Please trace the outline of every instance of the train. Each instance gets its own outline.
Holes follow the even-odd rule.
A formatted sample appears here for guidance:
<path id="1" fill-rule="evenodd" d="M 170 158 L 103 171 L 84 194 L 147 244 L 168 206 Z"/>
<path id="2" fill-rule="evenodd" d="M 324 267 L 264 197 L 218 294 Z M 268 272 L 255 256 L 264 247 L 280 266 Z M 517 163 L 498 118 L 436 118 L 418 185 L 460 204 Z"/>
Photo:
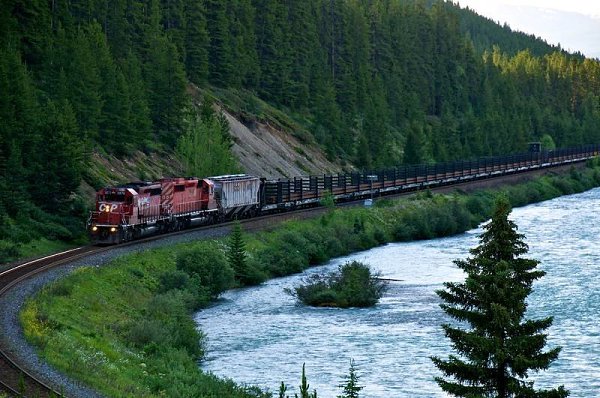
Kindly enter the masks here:
<path id="1" fill-rule="evenodd" d="M 92 242 L 96 244 L 116 244 L 155 234 L 170 232 L 202 225 L 206 225 L 320 205 L 324 198 L 331 198 L 335 203 L 367 199 L 385 195 L 396 194 L 512 174 L 584 161 L 599 155 L 600 145 L 589 145 L 548 151 L 536 151 L 496 157 L 484 157 L 473 160 L 431 164 L 409 165 L 373 171 L 342 173 L 334 175 L 310 176 L 273 180 L 245 174 L 225 175 L 201 178 L 195 177 L 183 177 L 165 178 L 155 181 L 135 182 L 100 189 L 96 194 L 95 209 L 91 212 L 86 226 Z"/>

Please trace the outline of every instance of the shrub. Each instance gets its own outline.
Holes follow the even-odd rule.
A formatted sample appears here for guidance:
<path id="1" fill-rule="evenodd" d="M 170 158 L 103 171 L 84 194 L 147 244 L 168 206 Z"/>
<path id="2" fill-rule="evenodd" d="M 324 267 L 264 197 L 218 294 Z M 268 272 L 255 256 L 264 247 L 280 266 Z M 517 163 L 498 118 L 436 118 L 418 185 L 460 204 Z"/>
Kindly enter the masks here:
<path id="1" fill-rule="evenodd" d="M 0 240 L 0 263 L 12 261 L 18 258 L 20 254 L 20 252 L 17 244 L 12 243 L 4 240 Z"/>
<path id="2" fill-rule="evenodd" d="M 287 292 L 306 305 L 315 306 L 327 306 L 344 308 L 353 307 L 368 307 L 376 304 L 387 288 L 387 283 L 378 278 L 377 274 L 372 273 L 369 266 L 359 262 L 353 261 L 340 266 L 337 271 L 329 275 L 315 274 L 304 280 L 303 284 Z"/>
<path id="3" fill-rule="evenodd" d="M 188 287 L 190 282 L 190 276 L 186 272 L 179 270 L 169 270 L 159 276 L 159 281 L 160 285 L 159 292 L 166 292 L 175 289 L 184 289 Z"/>
<path id="4" fill-rule="evenodd" d="M 195 274 L 199 279 L 201 285 L 208 289 L 211 297 L 216 298 L 221 293 L 234 285 L 234 273 L 230 266 L 224 253 L 214 244 L 203 244 L 182 252 L 177 255 L 176 262 L 177 269 L 182 271 L 193 277 Z"/>

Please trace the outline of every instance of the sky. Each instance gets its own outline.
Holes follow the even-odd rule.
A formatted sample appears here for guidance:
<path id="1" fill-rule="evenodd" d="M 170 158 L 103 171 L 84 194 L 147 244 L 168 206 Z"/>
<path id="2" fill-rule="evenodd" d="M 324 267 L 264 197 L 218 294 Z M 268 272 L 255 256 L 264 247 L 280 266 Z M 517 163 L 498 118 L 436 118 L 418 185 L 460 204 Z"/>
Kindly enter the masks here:
<path id="1" fill-rule="evenodd" d="M 562 48 L 574 52 L 579 51 L 588 57 L 600 59 L 600 0 L 452 0 L 463 7 L 467 6 L 478 13 L 502 24 L 506 22 L 512 29 L 522 31 L 540 37 L 551 44 L 560 44 Z"/>

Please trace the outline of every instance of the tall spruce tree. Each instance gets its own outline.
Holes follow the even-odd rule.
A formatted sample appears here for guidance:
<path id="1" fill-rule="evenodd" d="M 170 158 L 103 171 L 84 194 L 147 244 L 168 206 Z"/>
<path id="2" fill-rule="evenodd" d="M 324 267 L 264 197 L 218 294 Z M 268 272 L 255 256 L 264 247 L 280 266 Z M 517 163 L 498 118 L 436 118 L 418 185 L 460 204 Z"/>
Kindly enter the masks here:
<path id="1" fill-rule="evenodd" d="M 338 395 L 337 398 L 359 398 L 359 392 L 365 387 L 358 385 L 359 377 L 356 372 L 356 367 L 353 359 L 351 359 L 350 364 L 349 373 L 344 379 L 344 383 L 339 386 L 343 390 L 342 395 Z"/>
<path id="2" fill-rule="evenodd" d="M 235 274 L 235 279 L 245 286 L 250 280 L 250 276 L 248 270 L 245 246 L 242 234 L 242 230 L 240 222 L 236 221 L 233 226 L 229 239 L 228 251 L 227 255 L 229 263 Z"/>
<path id="3" fill-rule="evenodd" d="M 446 290 L 440 290 L 436 293 L 443 299 L 442 309 L 455 320 L 469 324 L 471 329 L 464 329 L 448 324 L 442 325 L 445 333 L 460 356 L 450 355 L 447 361 L 433 356 L 434 363 L 448 379 L 437 377 L 436 381 L 444 391 L 458 397 L 549 397 L 556 398 L 565 397 L 570 394 L 563 386 L 548 390 L 535 390 L 532 382 L 526 380 L 530 372 L 545 369 L 558 357 L 560 347 L 544 352 L 547 336 L 544 332 L 552 323 L 552 317 L 535 320 L 525 319 L 526 299 L 531 292 L 533 282 L 546 273 L 536 269 L 539 261 L 520 257 L 529 251 L 523 235 L 518 233 L 516 224 L 508 219 L 510 204 L 506 198 L 497 199 L 491 221 L 484 226 L 485 231 L 480 238 L 480 245 L 470 251 L 474 257 L 454 262 L 468 275 L 463 283 L 444 283 Z"/>

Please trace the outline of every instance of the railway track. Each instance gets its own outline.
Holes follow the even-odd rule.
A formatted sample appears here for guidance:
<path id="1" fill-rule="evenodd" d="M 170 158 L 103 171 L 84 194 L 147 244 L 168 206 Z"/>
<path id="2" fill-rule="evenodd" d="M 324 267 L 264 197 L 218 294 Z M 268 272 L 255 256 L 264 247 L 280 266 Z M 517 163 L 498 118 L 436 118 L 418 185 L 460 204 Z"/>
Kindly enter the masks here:
<path id="1" fill-rule="evenodd" d="M 34 397 L 59 397 L 63 395 L 55 388 L 40 380 L 18 363 L 7 349 L 0 345 L 0 389 L 13 396 Z M 0 296 L 5 294 L 9 290 L 16 287 L 20 282 L 34 275 L 60 265 L 106 249 L 92 246 L 85 246 L 51 255 L 11 266 L 0 273 Z"/>
<path id="2" fill-rule="evenodd" d="M 110 250 L 115 247 L 120 248 L 137 245 L 165 238 L 203 230 L 215 230 L 215 235 L 224 235 L 231 227 L 232 222 L 222 224 L 207 226 L 155 236 L 115 246 L 100 247 L 90 246 L 85 246 L 69 250 L 26 262 L 12 264 L 6 269 L 0 272 L 0 296 L 6 294 L 10 289 L 17 288 L 19 283 L 33 276 L 64 264 L 78 260 L 87 256 Z M 20 365 L 16 357 L 5 347 L 0 339 L 0 393 L 5 392 L 10 396 L 21 397 L 52 398 L 64 396 L 60 386 L 53 386 L 37 377 L 33 372 Z M 271 226 L 275 223 L 294 218 L 305 218 L 310 212 L 314 215 L 319 214 L 326 209 L 313 208 L 291 213 L 274 214 L 252 219 L 242 220 L 245 231 L 257 231 Z"/>
<path id="3" fill-rule="evenodd" d="M 63 397 L 59 386 L 52 386 L 39 379 L 31 372 L 23 368 L 8 350 L 0 343 L 0 392 L 4 391 L 11 396 L 36 397 Z M 0 297 L 9 290 L 16 287 L 20 282 L 37 274 L 58 266 L 101 252 L 111 250 L 114 246 L 104 247 L 84 246 L 30 261 L 14 264 L 0 273 Z M 309 207 L 290 212 L 277 213 L 249 219 L 241 220 L 245 231 L 252 232 L 266 229 L 285 220 L 294 219 L 301 219 L 319 216 L 329 209 L 321 207 Z M 181 235 L 204 230 L 211 230 L 211 236 L 223 236 L 230 230 L 232 222 L 214 225 L 210 225 L 146 238 L 116 246 L 120 248 L 136 245 L 177 235 Z M 572 166 L 570 164 L 562 166 L 533 170 L 522 173 L 494 177 L 481 181 L 472 181 L 430 188 L 434 191 L 444 191 L 450 189 L 462 188 L 471 185 L 475 187 L 495 180 L 504 179 L 509 180 L 519 175 L 532 174 L 538 174 L 553 169 L 565 168 Z M 361 205 L 361 199 L 340 204 L 344 206 Z M 415 191 L 392 194 L 388 197 L 405 196 Z M 574 161 L 580 164 L 584 159 Z"/>

